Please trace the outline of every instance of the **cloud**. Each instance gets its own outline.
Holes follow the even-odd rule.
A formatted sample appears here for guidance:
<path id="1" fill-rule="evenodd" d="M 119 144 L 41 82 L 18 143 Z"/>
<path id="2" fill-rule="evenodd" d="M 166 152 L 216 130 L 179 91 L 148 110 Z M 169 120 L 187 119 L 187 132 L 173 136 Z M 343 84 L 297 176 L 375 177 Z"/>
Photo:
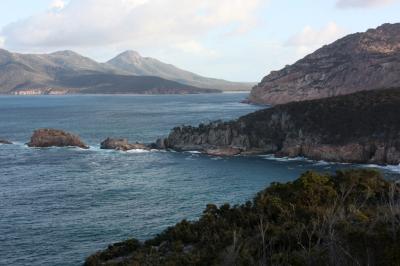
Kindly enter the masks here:
<path id="1" fill-rule="evenodd" d="M 60 10 L 64 8 L 66 4 L 63 0 L 54 0 L 50 5 L 50 7 L 51 9 Z"/>
<path id="2" fill-rule="evenodd" d="M 387 5 L 392 3 L 396 0 L 338 0 L 336 4 L 337 7 L 345 9 L 346 8 L 365 8 L 381 6 Z"/>
<path id="3" fill-rule="evenodd" d="M 183 50 L 197 52 L 202 50 L 198 41 L 214 31 L 223 31 L 227 29 L 234 31 L 241 32 L 255 24 L 256 20 L 254 13 L 265 0 L 149 0 L 71 0 L 67 3 L 60 0 L 56 0 L 48 11 L 8 25 L 3 28 L 0 34 L 5 40 L 5 45 L 11 49 L 31 49 L 45 50 L 51 48 L 67 47 L 73 49 L 77 47 L 82 48 L 106 46 L 130 46 L 136 48 L 166 45 L 179 47 Z"/>
<path id="4" fill-rule="evenodd" d="M 319 29 L 315 29 L 310 26 L 305 26 L 300 33 L 296 34 L 288 39 L 286 43 L 286 46 L 296 47 L 299 55 L 303 56 L 319 48 L 324 45 L 328 44 L 346 35 L 346 30 L 340 28 L 335 22 L 331 22 L 324 27 Z"/>
<path id="5" fill-rule="evenodd" d="M 196 41 L 192 40 L 191 40 L 189 41 L 188 41 L 176 44 L 175 47 L 184 52 L 196 55 L 202 55 L 206 56 L 213 57 L 217 56 L 219 54 L 215 51 L 210 49 L 205 48 L 203 45 Z"/>
<path id="6" fill-rule="evenodd" d="M 3 48 L 4 46 L 4 42 L 5 42 L 4 38 L 0 36 L 0 48 Z"/>

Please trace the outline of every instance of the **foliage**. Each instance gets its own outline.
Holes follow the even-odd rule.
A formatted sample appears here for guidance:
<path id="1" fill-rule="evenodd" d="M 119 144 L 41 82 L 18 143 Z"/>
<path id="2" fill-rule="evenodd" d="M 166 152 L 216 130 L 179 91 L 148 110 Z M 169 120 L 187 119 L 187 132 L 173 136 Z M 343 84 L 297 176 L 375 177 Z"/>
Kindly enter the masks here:
<path id="1" fill-rule="evenodd" d="M 313 172 L 306 172 L 296 180 L 285 184 L 275 183 L 257 194 L 252 202 L 232 207 L 228 204 L 218 207 L 209 203 L 198 221 L 192 222 L 184 220 L 154 238 L 142 243 L 135 240 L 130 240 L 111 246 L 106 250 L 95 254 L 87 259 L 86 265 L 400 265 L 400 186 L 385 180 L 378 171 L 368 170 L 338 171 L 335 175 L 320 174 Z"/>

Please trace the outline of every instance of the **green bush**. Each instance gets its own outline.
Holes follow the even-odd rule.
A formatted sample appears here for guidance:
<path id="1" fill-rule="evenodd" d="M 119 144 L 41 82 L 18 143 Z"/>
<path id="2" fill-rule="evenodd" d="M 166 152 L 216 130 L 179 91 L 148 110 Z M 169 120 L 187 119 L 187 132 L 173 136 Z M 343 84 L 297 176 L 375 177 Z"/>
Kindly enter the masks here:
<path id="1" fill-rule="evenodd" d="M 371 170 L 340 171 L 333 175 L 305 172 L 297 180 L 285 184 L 275 183 L 257 194 L 252 202 L 232 207 L 228 203 L 218 207 L 209 203 L 198 221 L 190 222 L 185 220 L 166 230 L 156 237 L 141 244 L 136 240 L 131 240 L 110 246 L 107 250 L 95 254 L 87 259 L 86 265 L 400 265 L 400 190 L 399 186 L 384 179 L 379 172 Z"/>

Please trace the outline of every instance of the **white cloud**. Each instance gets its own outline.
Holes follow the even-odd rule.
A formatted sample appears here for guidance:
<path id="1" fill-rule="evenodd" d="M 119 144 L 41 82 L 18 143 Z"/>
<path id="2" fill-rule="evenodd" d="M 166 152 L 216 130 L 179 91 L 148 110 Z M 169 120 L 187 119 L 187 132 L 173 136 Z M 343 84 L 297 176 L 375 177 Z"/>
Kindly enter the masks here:
<path id="1" fill-rule="evenodd" d="M 54 0 L 50 5 L 50 7 L 51 9 L 60 10 L 64 8 L 66 4 L 65 1 L 61 0 Z"/>
<path id="2" fill-rule="evenodd" d="M 58 9 L 51 9 L 44 13 L 7 25 L 0 33 L 5 39 L 5 44 L 8 48 L 22 50 L 43 49 L 58 49 L 62 47 L 75 48 L 82 48 L 106 46 L 122 46 L 137 49 L 143 47 L 167 45 L 173 47 L 179 47 L 184 50 L 194 52 L 203 50 L 200 44 L 194 44 L 192 40 L 198 40 L 206 36 L 213 31 L 223 31 L 227 29 L 240 32 L 254 25 L 256 19 L 254 14 L 260 5 L 267 0 L 132 0 L 70 0 L 66 5 L 64 1 L 55 0 L 52 5 Z"/>
<path id="3" fill-rule="evenodd" d="M 184 52 L 196 55 L 202 55 L 211 57 L 216 56 L 219 54 L 215 51 L 210 49 L 205 48 L 203 45 L 196 41 L 192 40 L 176 44 L 175 47 Z"/>
<path id="4" fill-rule="evenodd" d="M 0 36 L 0 48 L 3 48 L 4 46 L 4 42 L 5 42 L 4 38 Z"/>
<path id="5" fill-rule="evenodd" d="M 366 8 L 371 7 L 382 6 L 390 4 L 396 1 L 397 0 L 338 0 L 337 3 L 337 7 L 340 8 Z"/>
<path id="6" fill-rule="evenodd" d="M 335 22 L 331 22 L 324 27 L 319 29 L 315 29 L 310 26 L 305 26 L 301 32 L 291 37 L 286 43 L 287 46 L 291 46 L 296 47 L 299 56 L 303 56 L 319 48 L 324 45 L 328 44 L 346 35 L 346 31 L 338 26 Z"/>

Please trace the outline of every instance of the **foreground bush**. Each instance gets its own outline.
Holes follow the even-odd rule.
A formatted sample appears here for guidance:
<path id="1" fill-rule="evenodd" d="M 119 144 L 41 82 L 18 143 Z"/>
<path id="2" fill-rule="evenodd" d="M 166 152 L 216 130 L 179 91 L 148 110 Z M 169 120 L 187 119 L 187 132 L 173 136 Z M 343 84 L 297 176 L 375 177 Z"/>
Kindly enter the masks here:
<path id="1" fill-rule="evenodd" d="M 134 239 L 109 246 L 107 250 L 92 255 L 86 260 L 85 265 L 299 265 L 400 265 L 400 185 L 384 180 L 379 172 L 371 170 L 338 171 L 335 175 L 306 172 L 293 182 L 285 184 L 274 183 L 269 187 L 258 193 L 252 202 L 232 207 L 228 204 L 218 207 L 211 204 L 207 206 L 199 220 L 194 222 L 184 220 L 154 238 L 142 243 Z"/>

